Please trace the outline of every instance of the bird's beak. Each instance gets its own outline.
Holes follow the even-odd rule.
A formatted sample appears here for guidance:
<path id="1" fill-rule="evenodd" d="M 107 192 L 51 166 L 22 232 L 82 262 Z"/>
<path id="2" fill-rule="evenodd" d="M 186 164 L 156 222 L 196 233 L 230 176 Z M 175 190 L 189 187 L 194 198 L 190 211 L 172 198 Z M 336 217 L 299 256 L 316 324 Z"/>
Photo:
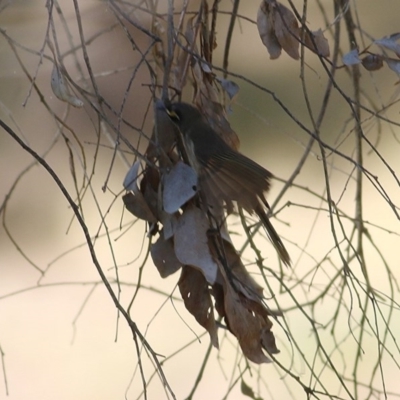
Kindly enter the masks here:
<path id="1" fill-rule="evenodd" d="M 170 105 L 169 101 L 167 104 L 169 105 L 167 105 L 160 99 L 157 99 L 155 103 L 155 109 L 157 110 L 166 112 L 171 119 L 176 121 L 180 119 L 176 112 L 172 110 L 167 106 Z"/>
<path id="2" fill-rule="evenodd" d="M 180 119 L 178 115 L 175 111 L 168 109 L 168 107 L 165 107 L 165 111 L 166 110 L 168 115 L 172 120 L 173 121 L 179 121 Z"/>
<path id="3" fill-rule="evenodd" d="M 180 119 L 178 115 L 177 115 L 175 111 L 171 110 L 170 110 L 166 108 L 166 111 L 169 116 L 172 120 L 176 120 L 175 121 Z"/>

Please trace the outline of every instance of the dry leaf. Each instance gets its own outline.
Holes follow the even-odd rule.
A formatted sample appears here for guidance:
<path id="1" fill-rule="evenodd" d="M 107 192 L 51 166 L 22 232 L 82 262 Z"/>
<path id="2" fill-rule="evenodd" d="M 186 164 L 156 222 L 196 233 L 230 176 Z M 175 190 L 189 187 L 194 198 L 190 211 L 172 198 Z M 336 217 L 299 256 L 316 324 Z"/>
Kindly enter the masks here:
<path id="1" fill-rule="evenodd" d="M 75 107 L 80 108 L 85 104 L 79 99 L 75 96 L 71 95 L 69 91 L 68 86 L 60 67 L 55 63 L 53 67 L 51 78 L 51 87 L 53 92 L 58 99 L 62 101 L 66 102 Z"/>
<path id="2" fill-rule="evenodd" d="M 375 40 L 374 43 L 382 47 L 386 48 L 395 52 L 398 57 L 400 57 L 400 44 L 396 41 L 400 39 L 400 33 L 394 33 L 394 34 Z"/>
<path id="3" fill-rule="evenodd" d="M 239 85 L 233 81 L 230 80 L 217 77 L 216 76 L 216 80 L 220 83 L 222 87 L 228 95 L 231 100 L 238 94 L 239 90 Z"/>
<path id="4" fill-rule="evenodd" d="M 174 273 L 181 267 L 181 265 L 175 255 L 173 245 L 172 239 L 166 240 L 165 239 L 162 231 L 157 241 L 150 246 L 150 251 L 154 265 L 156 266 L 161 277 L 165 278 Z"/>
<path id="5" fill-rule="evenodd" d="M 179 261 L 184 265 L 190 265 L 201 270 L 207 281 L 212 285 L 216 280 L 218 267 L 211 255 L 208 245 L 207 231 L 209 230 L 209 224 L 206 216 L 200 209 L 194 207 L 187 207 L 179 218 L 175 228 L 174 241 L 174 245 L 175 253 Z"/>
<path id="6" fill-rule="evenodd" d="M 262 349 L 261 335 L 263 327 L 261 318 L 254 314 L 249 310 L 244 307 L 238 294 L 234 292 L 230 285 L 226 285 L 225 289 L 224 304 L 225 305 L 226 321 L 229 328 L 236 337 L 245 356 L 250 360 L 258 364 L 272 362 L 263 352 Z"/>
<path id="7" fill-rule="evenodd" d="M 194 65 L 192 69 L 194 80 L 195 78 L 195 91 L 194 102 L 198 108 L 205 117 L 208 123 L 225 141 L 228 145 L 237 150 L 239 147 L 239 139 L 237 135 L 230 125 L 226 117 L 226 113 L 224 108 L 220 103 L 216 87 L 205 78 L 203 73 L 199 73 L 199 69 Z"/>
<path id="8" fill-rule="evenodd" d="M 138 218 L 146 221 L 150 223 L 154 223 L 158 221 L 157 220 L 154 215 L 151 211 L 146 202 L 141 192 L 134 194 L 131 191 L 122 197 L 124 204 L 128 211 Z"/>
<path id="9" fill-rule="evenodd" d="M 130 192 L 123 196 L 123 201 L 127 209 L 135 216 L 139 218 L 147 221 L 154 224 L 157 220 L 148 203 L 142 193 L 139 189 L 138 184 L 138 177 L 140 164 L 138 160 L 132 166 L 129 170 L 124 179 L 123 184 L 124 188 Z"/>
<path id="10" fill-rule="evenodd" d="M 177 50 L 177 55 L 178 56 L 174 57 L 177 61 L 171 71 L 170 84 L 173 88 L 175 88 L 177 93 L 182 92 L 183 87 L 186 85 L 187 71 L 190 55 L 187 51 L 179 46 L 176 46 Z M 195 52 L 196 48 L 194 44 L 195 40 L 195 34 L 194 30 L 193 23 L 197 18 L 197 15 L 195 15 L 188 19 L 186 26 L 185 35 L 184 35 L 188 43 L 192 47 L 190 50 Z"/>
<path id="11" fill-rule="evenodd" d="M 290 57 L 299 60 L 299 28 L 297 20 L 293 12 L 279 2 L 271 3 L 265 0 L 263 0 L 259 8 L 257 15 L 257 23 L 259 34 L 263 43 L 266 47 L 270 55 L 271 60 L 280 57 L 282 47 Z"/>
<path id="12" fill-rule="evenodd" d="M 257 15 L 257 25 L 260 37 L 263 43 L 266 47 L 270 55 L 270 59 L 277 59 L 281 54 L 282 49 L 293 59 L 298 60 L 300 56 L 299 51 L 300 39 L 300 30 L 296 16 L 289 8 L 278 2 L 272 2 L 267 0 L 263 0 L 260 5 Z M 330 53 L 329 45 L 327 39 L 325 38 L 321 29 L 320 30 L 305 34 L 305 45 L 314 52 L 319 54 L 324 57 L 329 57 Z"/>
<path id="13" fill-rule="evenodd" d="M 357 48 L 356 48 L 343 55 L 342 60 L 345 65 L 349 66 L 359 64 L 362 62 L 360 58 L 359 57 L 359 52 Z"/>
<path id="14" fill-rule="evenodd" d="M 217 348 L 219 347 L 217 331 L 217 327 L 215 321 L 212 302 L 208 287 L 208 284 L 201 272 L 189 266 L 184 266 L 178 284 L 180 292 L 186 308 L 196 319 L 198 323 L 202 326 L 209 332 L 212 344 Z"/>
<path id="15" fill-rule="evenodd" d="M 367 56 L 362 59 L 362 64 L 365 69 L 369 71 L 375 71 L 381 69 L 383 66 L 383 58 L 381 55 L 375 54 L 368 54 Z"/>
<path id="16" fill-rule="evenodd" d="M 200 60 L 192 58 L 191 70 L 194 82 L 195 92 L 194 99 L 194 103 L 217 133 L 233 148 L 238 149 L 239 145 L 239 141 L 238 137 L 231 127 L 225 116 L 225 111 L 219 100 L 219 94 L 215 86 L 212 81 L 212 71 L 206 63 L 199 56 Z M 193 23 L 194 19 L 189 19 L 185 35 L 185 36 L 192 50 L 198 51 L 194 42 L 195 38 Z"/>
<path id="17" fill-rule="evenodd" d="M 217 311 L 225 320 L 227 327 L 237 338 L 245 356 L 254 362 L 259 363 L 270 362 L 269 358 L 264 354 L 263 349 L 272 354 L 278 353 L 274 336 L 271 330 L 272 326 L 272 322 L 268 317 L 282 314 L 278 312 L 274 313 L 267 309 L 263 302 L 262 293 L 262 289 L 249 274 L 245 268 L 234 248 L 230 243 L 223 242 L 224 248 L 219 252 L 224 255 L 226 261 L 224 265 L 218 260 L 220 274 L 218 279 L 223 283 L 213 285 L 213 293 L 215 300 L 215 307 Z M 215 259 L 220 260 L 221 256 L 214 254 Z M 218 251 L 213 247 L 214 251 Z"/>
<path id="18" fill-rule="evenodd" d="M 399 60 L 391 59 L 387 58 L 389 59 L 385 59 L 386 62 L 390 69 L 394 71 L 396 74 L 400 75 L 400 62 Z"/>
<path id="19" fill-rule="evenodd" d="M 139 173 L 140 163 L 139 161 L 136 161 L 131 167 L 125 177 L 123 183 L 124 189 L 132 191 L 136 193 L 138 190 L 138 186 L 137 182 Z"/>
<path id="20" fill-rule="evenodd" d="M 262 42 L 266 47 L 271 59 L 276 59 L 280 56 L 282 47 L 279 42 L 275 34 L 274 29 L 274 22 L 272 18 L 272 13 L 269 12 L 270 6 L 263 0 L 261 3 L 257 13 L 257 25 L 258 29 Z"/>
<path id="21" fill-rule="evenodd" d="M 261 339 L 262 347 L 266 350 L 271 354 L 277 354 L 280 352 L 276 345 L 275 337 L 274 336 L 272 332 L 270 327 L 266 326 L 261 330 Z"/>
<path id="22" fill-rule="evenodd" d="M 237 149 L 239 145 L 239 141 L 238 137 L 231 127 L 225 116 L 225 111 L 223 106 L 219 102 L 218 94 L 216 88 L 206 79 L 197 62 L 193 61 L 192 72 L 195 83 L 195 93 L 194 102 L 212 128 L 233 148 Z"/>
<path id="23" fill-rule="evenodd" d="M 323 33 L 321 29 L 317 31 L 311 32 L 314 42 L 312 41 L 309 33 L 306 34 L 305 39 L 305 45 L 312 51 L 319 54 L 320 56 L 325 57 L 329 57 L 330 53 L 329 44 Z"/>
<path id="24" fill-rule="evenodd" d="M 299 53 L 299 29 L 297 20 L 293 12 L 289 9 L 281 4 L 277 2 L 277 7 L 272 9 L 274 10 L 273 16 L 274 22 L 274 31 L 279 43 L 289 56 L 296 60 L 298 60 L 300 56 Z"/>
<path id="25" fill-rule="evenodd" d="M 172 214 L 176 212 L 189 200 L 197 193 L 197 175 L 193 168 L 179 160 L 169 171 L 164 174 L 163 191 L 163 207 L 166 212 Z"/>
<path id="26" fill-rule="evenodd" d="M 247 384 L 242 378 L 241 381 L 241 391 L 245 396 L 249 397 L 254 400 L 263 400 L 260 398 L 255 396 L 255 394 L 252 388 L 249 386 Z"/>
<path id="27" fill-rule="evenodd" d="M 232 279 L 236 291 L 238 291 L 246 297 L 253 300 L 258 301 L 262 298 L 263 290 L 261 286 L 252 278 L 246 269 L 241 260 L 239 255 L 232 244 L 228 242 L 224 242 L 224 253 L 229 270 L 232 275 L 231 279 Z"/>

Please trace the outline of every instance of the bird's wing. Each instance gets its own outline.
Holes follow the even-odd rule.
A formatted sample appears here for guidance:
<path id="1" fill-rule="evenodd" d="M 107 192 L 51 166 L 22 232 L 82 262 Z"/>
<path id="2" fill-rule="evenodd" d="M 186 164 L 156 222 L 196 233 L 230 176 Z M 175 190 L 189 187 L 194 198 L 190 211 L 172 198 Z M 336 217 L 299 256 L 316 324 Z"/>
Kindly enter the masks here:
<path id="1" fill-rule="evenodd" d="M 224 152 L 209 158 L 203 166 L 200 178 L 204 185 L 208 186 L 216 196 L 222 198 L 226 203 L 235 201 L 250 213 L 256 207 L 260 200 L 267 205 L 264 195 L 270 188 L 270 181 L 272 174 L 268 171 L 242 154 L 232 151 L 232 153 Z"/>

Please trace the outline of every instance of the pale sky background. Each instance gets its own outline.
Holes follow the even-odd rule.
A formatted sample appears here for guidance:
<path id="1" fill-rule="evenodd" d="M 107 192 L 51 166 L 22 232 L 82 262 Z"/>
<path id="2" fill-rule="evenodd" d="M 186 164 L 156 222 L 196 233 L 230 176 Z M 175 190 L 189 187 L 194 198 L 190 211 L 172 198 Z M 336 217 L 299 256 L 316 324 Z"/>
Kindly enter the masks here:
<path id="1" fill-rule="evenodd" d="M 81 231 L 64 197 L 44 169 L 34 165 L 20 180 L 2 216 L 0 232 L 0 342 L 6 378 L 0 372 L 0 399 L 21 400 L 137 399 L 142 387 L 134 342 L 124 319 L 120 318 L 92 262 Z M 163 280 L 149 259 L 143 270 L 142 287 L 131 311 L 132 318 L 158 354 L 168 356 L 190 344 L 165 363 L 164 370 L 177 398 L 186 398 L 193 386 L 210 340 L 183 306 L 176 286 L 179 272 Z M 241 89 L 229 120 L 241 139 L 241 150 L 281 178 L 287 179 L 296 167 L 308 138 L 270 97 L 239 81 Z M 309 127 L 300 80 L 300 64 L 286 56 L 271 62 L 254 25 L 241 21 L 233 38 L 230 68 L 275 92 L 278 98 Z M 0 34 L 0 117 L 13 127 L 41 155 L 56 135 L 56 126 L 34 92 L 29 96 L 30 86 L 4 37 Z M 304 206 L 321 207 L 320 201 L 294 187 L 286 193 L 278 208 L 290 201 L 292 205 L 283 209 L 274 225 L 285 240 L 295 264 L 293 279 L 303 276 L 316 265 L 310 256 L 300 254 L 309 239 L 306 251 L 318 260 L 333 244 L 328 217 Z M 141 221 L 128 230 L 120 228 L 121 221 L 126 228 L 132 219 L 123 209 L 121 195 L 112 206 L 106 220 L 121 282 L 121 303 L 127 308 L 134 292 L 147 243 L 143 241 L 146 226 Z M 27 48 L 39 51 L 44 44 L 47 21 L 45 1 L 14 1 L 0 13 L 0 28 Z M 113 72 L 98 80 L 103 94 L 117 109 L 121 103 L 128 75 L 113 73 L 119 67 L 136 63 L 122 33 L 109 32 L 109 47 L 102 47 L 95 42 L 90 49 L 96 72 Z M 367 226 L 395 276 L 399 279 L 399 224 L 388 204 L 365 179 L 364 210 L 366 220 L 387 230 Z M 234 336 L 220 332 L 221 350 L 211 349 L 210 361 L 194 399 L 223 399 L 230 385 L 233 371 L 237 373 L 239 354 Z M 362 0 L 357 2 L 359 20 L 370 36 L 377 38 L 397 32 L 400 3 L 396 0 L 375 2 Z M 0 140 L 1 202 L 5 197 L 16 179 L 33 160 L 2 130 Z M 371 102 L 366 106 L 379 108 L 398 96 L 397 76 L 386 67 L 371 75 L 363 70 L 362 85 Z M 331 179 L 333 200 L 350 215 L 354 215 L 354 181 L 346 181 L 352 167 L 338 158 L 330 157 L 333 164 Z M 399 127 L 383 124 L 378 136 L 376 119 L 363 125 L 373 144 L 379 136 L 379 150 L 392 168 L 398 170 Z M 351 128 L 347 125 L 349 112 L 340 96 L 334 93 L 321 133 L 326 141 L 333 144 L 342 130 L 339 140 L 344 140 Z M 260 372 L 277 399 L 303 399 L 305 395 L 297 384 L 283 375 L 274 365 L 265 365 Z M 91 166 L 95 142 L 93 114 L 85 108 L 71 110 L 68 121 L 85 145 L 86 156 Z M 101 191 L 108 172 L 113 151 L 102 146 L 92 183 L 99 206 L 104 214 L 115 198 L 114 193 Z M 81 5 L 86 37 L 110 23 L 112 17 L 105 2 L 84 0 Z M 315 146 L 313 155 L 306 163 L 296 183 L 322 194 L 324 183 L 319 150 Z M 275 322 L 273 330 L 282 353 L 278 357 L 287 366 L 293 357 L 292 371 L 307 383 L 308 371 L 301 358 L 293 352 L 283 330 Z M 46 159 L 73 194 L 68 150 L 60 139 Z M 385 294 L 389 295 L 387 271 L 373 247 L 366 241 L 365 246 L 371 282 Z M 326 79 L 318 70 L 316 57 L 308 54 L 307 81 L 312 108 L 318 110 Z M 399 188 L 385 166 L 365 149 L 365 166 L 376 175 L 395 203 L 399 197 Z M 287 320 L 305 354 L 315 350 L 309 325 L 301 312 L 289 312 Z M 38 71 L 37 82 L 53 110 L 62 116 L 66 106 L 52 95 L 50 87 L 51 63 L 45 59 Z M 128 100 L 132 121 L 139 123 L 147 105 L 140 74 Z M 103 231 L 96 244 L 97 255 L 106 274 L 112 280 L 115 276 L 109 243 Z M 85 219 L 94 236 L 102 223 L 90 190 L 85 199 Z M 388 356 L 383 362 L 387 391 L 397 391 L 399 370 Z M 364 343 L 363 364 L 358 371 L 368 373 L 376 358 L 376 341 L 367 336 Z M 116 194 L 121 194 L 126 165 L 117 158 L 108 186 Z M 335 270 L 327 265 L 316 276 L 308 296 L 316 289 L 322 290 Z M 19 49 L 19 55 L 32 76 L 38 67 L 38 56 Z M 149 400 L 167 398 L 158 378 L 154 377 L 148 388 Z M 61 6 L 78 42 L 71 1 L 59 0 Z M 255 20 L 259 2 L 250 1 L 240 5 L 240 13 Z M 349 332 L 347 313 L 344 309 L 338 318 L 337 337 L 343 337 Z M 315 312 L 323 320 L 335 310 L 337 299 L 333 298 Z M 357 347 L 355 341 L 348 338 L 342 349 L 344 359 L 353 357 Z M 326 28 L 317 11 L 309 14 L 308 23 L 311 29 Z M 399 310 L 396 310 L 390 329 L 398 340 L 400 336 Z M 336 393 L 336 378 L 325 370 L 324 381 Z M 328 352 L 333 346 L 331 333 L 320 331 Z M 222 52 L 227 18 L 222 16 L 219 45 Z M 343 71 L 336 77 L 348 94 L 352 93 Z M 142 358 L 147 378 L 154 369 L 144 352 Z M 394 105 L 385 116 L 399 121 L 399 107 Z M 276 181 L 269 197 L 271 204 L 283 185 Z M 228 399 L 246 399 L 237 385 Z M 354 157 L 352 138 L 341 149 Z M 324 0 L 329 21 L 332 22 L 331 1 Z M 279 304 L 290 306 L 294 303 L 282 293 Z M 244 379 L 256 388 L 256 378 L 246 373 Z M 275 257 L 269 256 L 269 266 L 278 268 Z M 389 346 L 394 359 L 399 360 L 399 351 Z M 355 301 L 352 317 L 361 318 Z M 6 227 L 21 251 L 17 249 L 5 232 Z M 273 248 L 268 244 L 262 250 L 271 255 Z M 220 10 L 231 9 L 226 1 L 221 3 Z M 247 252 L 247 261 L 254 261 L 253 253 Z M 44 277 L 33 266 L 47 271 Z M 368 316 L 373 324 L 373 314 L 370 306 Z M 336 352 L 333 360 L 343 365 Z M 332 253 L 332 262 L 338 262 L 338 256 Z M 271 285 L 277 290 L 278 284 L 271 279 Z M 6 398 L 5 379 L 10 393 Z M 381 333 L 386 328 L 379 320 Z M 348 51 L 347 40 L 342 49 Z"/>

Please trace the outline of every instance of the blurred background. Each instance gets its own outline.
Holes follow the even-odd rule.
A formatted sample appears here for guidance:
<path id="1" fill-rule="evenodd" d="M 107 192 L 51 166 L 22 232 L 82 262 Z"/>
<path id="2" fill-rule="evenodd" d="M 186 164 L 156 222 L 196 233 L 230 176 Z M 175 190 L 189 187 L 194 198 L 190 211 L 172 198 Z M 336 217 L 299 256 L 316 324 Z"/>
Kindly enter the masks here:
<path id="1" fill-rule="evenodd" d="M 91 93 L 97 93 L 99 109 L 141 153 L 147 145 L 140 132 L 150 136 L 153 125 L 151 79 L 143 59 L 150 42 L 148 36 L 132 24 L 165 36 L 165 25 L 152 26 L 154 11 L 163 22 L 168 2 L 137 1 L 109 3 L 105 1 L 69 1 L 47 2 L 33 1 L 0 1 L 0 116 L 35 152 L 44 157 L 76 202 L 79 194 L 84 218 L 93 239 L 98 261 L 125 309 L 138 291 L 129 314 L 163 362 L 164 373 L 177 399 L 186 398 L 194 387 L 209 347 L 209 337 L 184 307 L 176 286 L 179 272 L 162 280 L 147 253 L 149 244 L 144 221 L 137 221 L 122 207 L 123 179 L 135 157 L 125 146 L 114 158 L 115 133 L 98 119 Z M 369 279 L 354 257 L 349 261 L 352 273 L 346 273 L 332 233 L 332 222 L 346 258 L 350 254 L 344 236 L 359 250 L 358 233 L 355 229 L 357 169 L 352 161 L 358 156 L 354 117 L 345 95 L 354 100 L 354 89 L 348 68 L 337 69 L 334 88 L 318 132 L 325 145 L 328 170 L 324 170 L 320 147 L 314 143 L 292 186 L 283 195 L 274 209 L 279 211 L 274 225 L 283 237 L 294 262 L 293 270 L 284 272 L 286 288 L 269 274 L 265 296 L 271 298 L 271 308 L 279 307 L 284 311 L 286 328 L 291 330 L 291 340 L 277 321 L 273 329 L 281 353 L 276 357 L 285 367 L 311 387 L 340 398 L 398 398 L 399 350 L 396 340 L 400 334 L 399 311 L 399 221 L 397 215 L 399 134 L 398 75 L 385 64 L 379 71 L 361 70 L 361 124 L 364 135 L 362 153 L 366 173 L 363 178 L 362 203 L 364 226 L 362 245 Z M 21 399 L 145 399 L 135 343 L 125 320 L 120 316 L 91 259 L 83 233 L 67 201 L 51 176 L 2 129 L 0 137 L 1 202 L 0 257 L 0 348 L 2 356 L 0 398 Z M 277 176 L 268 199 L 272 205 L 286 182 L 297 169 L 311 137 L 301 125 L 313 132 L 311 117 L 318 118 L 329 77 L 317 56 L 305 49 L 304 64 L 284 54 L 272 61 L 261 41 L 255 23 L 259 2 L 241 2 L 232 39 L 228 68 L 241 90 L 230 107 L 229 122 L 241 140 L 241 150 Z M 300 385 L 276 364 L 248 367 L 233 336 L 220 330 L 220 351 L 213 348 L 193 399 L 245 399 L 245 382 L 255 391 L 253 398 L 298 399 L 307 397 Z M 359 46 L 395 59 L 396 55 L 371 43 L 375 40 L 398 32 L 399 1 L 352 1 L 348 4 L 356 23 Z M 75 108 L 55 97 L 50 85 L 54 59 L 45 37 L 54 38 L 54 30 L 68 75 L 85 93 L 83 108 Z M 322 29 L 333 51 L 334 1 L 322 0 L 308 5 L 306 22 L 311 30 Z M 232 1 L 220 1 L 214 65 L 222 67 L 225 41 L 232 10 Z M 152 362 L 139 344 L 149 399 L 169 398 Z M 259 244 L 270 268 L 281 274 L 272 246 L 260 239 Z M 254 276 L 260 278 L 253 252 L 247 247 L 243 256 Z M 79 41 L 83 34 L 96 86 L 94 90 Z M 340 54 L 351 50 L 341 15 Z M 246 242 L 234 216 L 231 224 L 238 232 L 234 239 L 239 249 Z M 327 180 L 333 207 L 338 208 L 340 217 L 330 217 L 327 200 Z M 185 2 L 175 2 L 176 25 Z M 188 15 L 199 8 L 200 2 L 189 1 Z M 303 2 L 295 1 L 296 10 L 302 10 Z M 375 298 L 367 289 L 369 284 L 375 288 Z"/>

